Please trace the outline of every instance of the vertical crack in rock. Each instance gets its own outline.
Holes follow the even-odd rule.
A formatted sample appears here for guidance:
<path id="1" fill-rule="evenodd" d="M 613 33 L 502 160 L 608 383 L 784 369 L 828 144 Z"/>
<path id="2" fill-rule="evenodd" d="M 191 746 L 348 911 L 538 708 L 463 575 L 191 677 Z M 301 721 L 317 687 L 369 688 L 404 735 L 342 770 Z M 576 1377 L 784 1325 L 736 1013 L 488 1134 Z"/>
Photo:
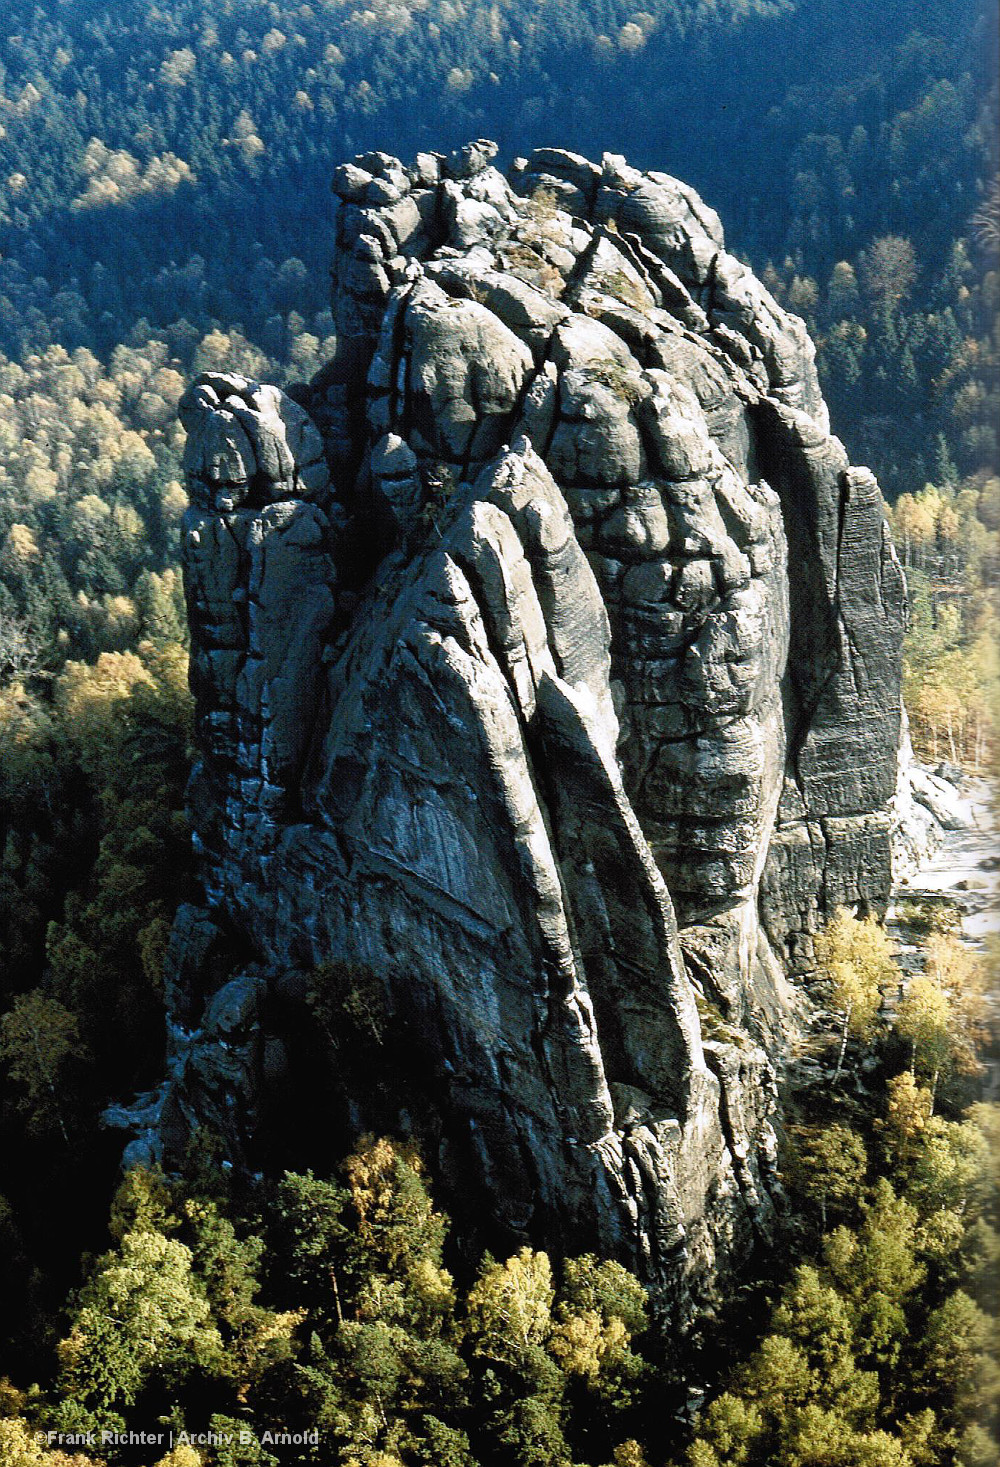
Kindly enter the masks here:
<path id="1" fill-rule="evenodd" d="M 453 155 L 420 154 L 412 166 L 376 152 L 338 168 L 334 270 L 335 360 L 287 394 L 225 373 L 200 377 L 182 401 L 189 494 L 184 546 L 199 754 L 189 796 L 206 908 L 179 916 L 167 980 L 173 1030 L 170 1078 L 140 1144 L 173 1156 L 199 1119 L 219 1127 L 236 1160 L 257 1165 L 270 1096 L 262 1055 L 295 1048 L 280 1019 L 323 963 L 370 974 L 403 1070 L 338 1100 L 331 1068 L 328 1107 L 356 1128 L 390 1123 L 419 1131 L 445 1186 L 501 1238 L 600 1250 L 636 1268 L 683 1324 L 769 1231 L 775 1196 L 774 1067 L 797 1004 L 783 973 L 809 979 L 814 931 L 838 901 L 878 911 L 889 893 L 889 809 L 896 779 L 904 590 L 873 479 L 831 438 L 807 332 L 726 249 L 719 219 L 685 184 L 607 154 L 601 162 L 542 148 L 501 175 L 482 140 Z"/>

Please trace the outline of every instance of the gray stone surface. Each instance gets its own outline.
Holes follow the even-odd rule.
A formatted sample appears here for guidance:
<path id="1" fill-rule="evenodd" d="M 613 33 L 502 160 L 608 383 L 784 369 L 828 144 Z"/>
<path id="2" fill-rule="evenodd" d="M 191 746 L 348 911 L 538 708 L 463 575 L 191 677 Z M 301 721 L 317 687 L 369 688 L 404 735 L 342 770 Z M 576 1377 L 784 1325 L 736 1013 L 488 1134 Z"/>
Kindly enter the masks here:
<path id="1" fill-rule="evenodd" d="M 232 376 L 199 378 L 182 403 L 192 507 L 184 524 L 200 759 L 189 799 L 206 897 L 205 914 L 183 919 L 172 956 L 173 1074 L 163 1104 L 171 1137 L 195 1113 L 212 1115 L 215 1091 L 238 1094 L 248 1129 L 266 1102 L 267 1056 L 286 1052 L 270 1025 L 266 996 L 332 959 L 373 974 L 392 1030 L 431 1084 L 437 1153 L 433 1163 L 510 1235 L 620 1256 L 686 1314 L 768 1231 L 774 1203 L 774 1062 L 798 1007 L 785 971 L 808 979 L 816 928 L 841 900 L 877 911 L 885 904 L 899 737 L 903 581 L 885 528 L 877 486 L 831 436 L 804 327 L 726 251 L 718 216 L 679 181 L 608 156 L 599 165 L 555 148 L 518 161 L 507 183 L 484 142 L 412 165 L 372 153 L 339 168 L 333 302 L 338 354 L 294 399 Z M 191 976 L 217 929 L 240 951 L 217 993 Z M 231 1101 L 219 1101 L 217 1123 L 236 1149 Z M 359 1126 L 373 1118 L 364 1095 L 350 1099 Z"/>

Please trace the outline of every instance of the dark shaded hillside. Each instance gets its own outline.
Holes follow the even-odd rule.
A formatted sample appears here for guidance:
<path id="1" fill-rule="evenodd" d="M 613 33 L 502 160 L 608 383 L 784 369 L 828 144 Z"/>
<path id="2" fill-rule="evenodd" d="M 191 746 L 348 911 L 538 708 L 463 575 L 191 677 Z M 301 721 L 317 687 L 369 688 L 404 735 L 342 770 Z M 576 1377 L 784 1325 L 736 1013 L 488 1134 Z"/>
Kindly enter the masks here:
<path id="1" fill-rule="evenodd" d="M 14 356 L 53 341 L 105 352 L 143 317 L 155 327 L 242 322 L 259 341 L 289 292 L 276 267 L 291 258 L 306 265 L 306 289 L 294 282 L 298 310 L 322 310 L 330 245 L 322 204 L 333 160 L 375 146 L 409 155 L 422 147 L 453 148 L 476 134 L 496 137 L 506 158 L 554 139 L 594 156 L 607 148 L 689 180 L 720 210 L 731 239 L 760 271 L 774 261 L 773 289 L 821 336 L 821 363 L 836 422 L 854 454 L 870 458 L 889 492 L 918 487 L 938 469 L 940 434 L 960 472 L 973 472 L 996 451 L 988 420 L 996 391 L 995 353 L 988 340 L 997 282 L 969 229 L 995 167 L 994 19 L 981 0 L 943 0 L 931 7 L 898 0 L 873 12 L 841 0 L 785 5 L 586 4 L 377 6 L 353 10 L 329 5 L 127 6 L 60 5 L 57 17 L 14 0 L 6 48 L 4 137 L 0 141 L 0 343 Z M 868 262 L 875 239 L 911 242 L 890 280 Z"/>

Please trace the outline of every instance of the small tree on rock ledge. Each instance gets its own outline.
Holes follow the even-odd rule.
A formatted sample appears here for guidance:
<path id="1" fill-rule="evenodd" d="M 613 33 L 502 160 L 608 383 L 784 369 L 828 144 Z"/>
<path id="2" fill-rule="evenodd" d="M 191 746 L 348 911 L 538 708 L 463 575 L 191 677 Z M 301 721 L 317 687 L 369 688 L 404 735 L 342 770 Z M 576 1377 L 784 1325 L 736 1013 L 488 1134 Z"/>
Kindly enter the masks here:
<path id="1" fill-rule="evenodd" d="M 838 907 L 832 919 L 815 941 L 821 975 L 830 983 L 832 1008 L 842 1015 L 841 1043 L 834 1079 L 840 1076 L 849 1037 L 867 1040 L 872 1034 L 886 987 L 898 980 L 898 972 L 891 956 L 890 938 L 874 916 L 860 920 L 844 907 Z"/>

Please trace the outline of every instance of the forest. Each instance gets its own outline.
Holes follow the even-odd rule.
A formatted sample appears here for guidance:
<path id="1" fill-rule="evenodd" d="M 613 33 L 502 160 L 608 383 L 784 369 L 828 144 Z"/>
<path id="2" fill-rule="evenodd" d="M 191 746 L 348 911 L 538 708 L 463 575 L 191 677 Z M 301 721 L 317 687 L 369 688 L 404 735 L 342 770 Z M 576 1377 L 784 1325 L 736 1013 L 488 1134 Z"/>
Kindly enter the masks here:
<path id="1" fill-rule="evenodd" d="M 672 1356 L 634 1278 L 599 1258 L 470 1258 L 459 1245 L 418 1154 L 386 1138 L 365 1138 L 330 1177 L 294 1172 L 246 1186 L 219 1169 L 207 1135 L 180 1177 L 119 1169 L 122 1138 L 99 1123 L 104 1108 L 154 1084 L 163 1068 L 162 964 L 174 911 L 195 886 L 184 800 L 192 729 L 177 528 L 185 508 L 177 399 L 194 373 L 224 367 L 281 384 L 307 379 L 334 351 L 327 293 L 334 165 L 368 146 L 408 155 L 494 136 L 505 162 L 539 144 L 618 152 L 691 182 L 722 215 L 729 244 L 810 328 L 836 433 L 878 476 L 911 596 L 903 688 L 916 755 L 994 775 L 1000 698 L 998 638 L 1000 212 L 995 10 L 983 0 L 886 0 L 876 11 L 840 0 L 610 0 L 316 0 L 8 1 L 0 64 L 0 1138 L 5 1164 L 0 1182 L 0 1467 L 186 1467 L 339 1461 L 346 1467 L 743 1467 L 991 1467 L 997 1459 L 998 1108 L 981 1102 L 976 1055 L 991 1032 L 987 968 L 956 941 L 946 915 L 927 923 L 925 974 L 892 1006 L 898 972 L 880 930 L 845 915 L 830 925 L 823 965 L 830 1020 L 814 1040 L 836 1082 L 800 1093 L 781 1159 L 789 1201 L 781 1250 L 740 1287 L 729 1316 Z M 48 1444 L 37 1435 L 137 1430 L 154 1424 L 233 1436 L 231 1444 L 150 1449 Z M 264 1442 L 271 1422 L 293 1435 L 319 1424 L 324 1445 Z"/>

